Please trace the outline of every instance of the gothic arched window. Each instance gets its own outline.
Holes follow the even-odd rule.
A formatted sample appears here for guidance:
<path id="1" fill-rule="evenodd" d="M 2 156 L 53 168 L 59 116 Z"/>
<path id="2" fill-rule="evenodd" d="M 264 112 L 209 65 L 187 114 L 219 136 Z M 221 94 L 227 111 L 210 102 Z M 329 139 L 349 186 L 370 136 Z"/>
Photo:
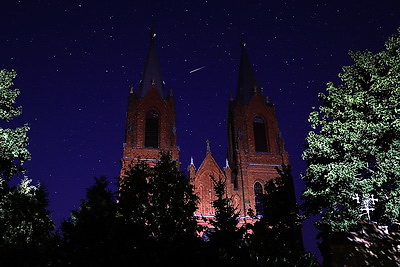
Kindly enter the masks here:
<path id="1" fill-rule="evenodd" d="M 152 109 L 153 110 L 149 110 L 146 114 L 145 133 L 145 147 L 158 148 L 159 146 L 159 116 L 158 112 Z"/>
<path id="2" fill-rule="evenodd" d="M 256 214 L 258 216 L 263 216 L 264 214 L 264 209 L 263 192 L 262 185 L 258 182 L 257 181 L 254 185 L 255 204 Z"/>
<path id="3" fill-rule="evenodd" d="M 259 116 L 256 116 L 253 121 L 254 140 L 255 144 L 255 151 L 258 152 L 268 152 L 268 145 L 266 131 L 266 126 L 263 118 Z"/>

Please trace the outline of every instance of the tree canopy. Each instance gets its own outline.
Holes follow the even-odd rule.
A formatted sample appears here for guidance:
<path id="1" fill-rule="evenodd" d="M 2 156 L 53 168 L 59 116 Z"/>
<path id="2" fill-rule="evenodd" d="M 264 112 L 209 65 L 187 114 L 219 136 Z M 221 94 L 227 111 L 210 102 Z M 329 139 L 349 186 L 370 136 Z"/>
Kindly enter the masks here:
<path id="1" fill-rule="evenodd" d="M 60 228 L 63 234 L 62 259 L 69 264 L 81 266 L 84 265 L 111 265 L 118 262 L 117 251 L 124 243 L 119 238 L 119 233 L 120 226 L 117 221 L 117 209 L 114 194 L 108 187 L 108 181 L 104 175 L 99 178 L 94 178 L 94 184 L 86 190 L 86 199 L 81 201 L 79 209 L 71 212 L 71 217 L 67 220 L 63 222 Z"/>
<path id="2" fill-rule="evenodd" d="M 398 34 L 389 38 L 385 44 L 385 50 L 376 54 L 369 51 L 349 53 L 354 62 L 353 65 L 343 67 L 343 72 L 339 74 L 342 83 L 336 86 L 331 82 L 327 84 L 327 93 L 318 94 L 323 104 L 311 113 L 309 119 L 312 129 L 308 134 L 306 149 L 303 154 L 303 158 L 307 163 L 307 169 L 303 176 L 307 189 L 303 192 L 304 208 L 307 214 L 321 214 L 321 218 L 317 223 L 318 229 L 330 232 L 344 232 L 354 229 L 359 221 L 368 221 L 367 207 L 371 215 L 370 219 L 384 225 L 400 222 L 400 81 L 400 36 Z"/>
<path id="3" fill-rule="evenodd" d="M 37 186 L 31 185 L 31 180 L 24 176 L 18 185 L 10 185 L 10 180 L 14 177 L 24 174 L 25 170 L 23 166 L 24 162 L 30 158 L 30 154 L 27 149 L 28 141 L 27 132 L 30 128 L 26 125 L 16 128 L 4 128 L 0 127 L 0 253 L 2 256 L 0 260 L 0 265 L 36 266 L 48 264 L 49 254 L 49 245 L 53 237 L 51 232 L 55 227 L 50 217 L 50 213 L 47 209 L 48 203 L 47 194 L 43 186 L 39 185 Z M 15 117 L 20 115 L 22 111 L 21 107 L 15 107 L 16 99 L 20 92 L 18 89 L 13 89 L 13 80 L 16 76 L 16 71 L 0 70 L 0 120 L 4 126 Z M 25 255 L 21 258 L 19 255 Z"/>
<path id="4" fill-rule="evenodd" d="M 192 254 L 198 252 L 196 248 L 199 241 L 197 237 L 197 223 L 194 213 L 197 207 L 197 197 L 190 182 L 180 171 L 176 162 L 172 160 L 170 153 L 161 153 L 159 161 L 151 168 L 144 162 L 132 165 L 120 179 L 119 201 L 118 208 L 126 230 L 131 236 L 130 244 L 135 244 L 136 260 L 145 266 L 175 264 L 187 264 L 196 256 Z M 127 249 L 132 250 L 133 246 Z"/>
<path id="5" fill-rule="evenodd" d="M 13 129 L 9 128 L 2 128 L 0 125 L 0 178 L 8 182 L 12 177 L 23 170 L 22 166 L 25 161 L 30 158 L 30 154 L 27 148 L 28 142 L 28 138 L 26 134 L 29 129 L 30 128 L 26 125 Z M 19 116 L 22 112 L 22 108 L 15 106 L 16 100 L 20 93 L 19 89 L 13 89 L 13 80 L 16 76 L 16 72 L 3 69 L 4 70 L 0 70 L 0 121 L 7 122 L 11 121 L 14 117 Z"/>

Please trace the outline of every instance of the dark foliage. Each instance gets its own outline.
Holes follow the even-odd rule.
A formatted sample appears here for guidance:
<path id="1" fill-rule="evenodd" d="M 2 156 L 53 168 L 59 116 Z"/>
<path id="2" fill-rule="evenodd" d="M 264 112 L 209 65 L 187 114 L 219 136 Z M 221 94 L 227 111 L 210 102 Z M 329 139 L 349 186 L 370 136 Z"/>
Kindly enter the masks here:
<path id="1" fill-rule="evenodd" d="M 71 212 L 71 217 L 62 223 L 61 228 L 63 240 L 63 258 L 62 260 L 64 264 L 69 264 L 74 266 L 112 265 L 118 252 L 119 244 L 118 239 L 119 235 L 118 230 L 120 229 L 118 224 L 116 203 L 114 199 L 114 195 L 108 188 L 108 182 L 104 176 L 98 178 L 94 178 L 95 182 L 94 185 L 87 189 L 86 200 L 82 200 L 79 209 Z"/>
<path id="2" fill-rule="evenodd" d="M 260 266 L 318 266 L 318 263 L 312 255 L 308 253 L 304 254 L 301 231 L 301 219 L 298 214 L 298 211 L 295 199 L 293 183 L 290 166 L 285 166 L 277 169 L 279 176 L 273 180 L 267 182 L 265 186 L 264 205 L 265 215 L 253 225 L 246 226 L 252 231 L 246 236 L 251 258 L 255 265 Z"/>
<path id="3" fill-rule="evenodd" d="M 210 176 L 213 182 L 214 190 L 216 198 L 212 203 L 213 207 L 215 210 L 215 218 L 208 221 L 214 228 L 210 231 L 209 236 L 210 241 L 208 245 L 214 254 L 214 258 L 213 263 L 217 266 L 238 266 L 246 263 L 246 259 L 248 259 L 248 254 L 243 245 L 244 227 L 238 227 L 238 220 L 239 214 L 235 207 L 233 207 L 231 198 L 227 196 L 226 189 L 226 181 L 219 177 L 217 178 Z"/>
<path id="4" fill-rule="evenodd" d="M 170 153 L 163 153 L 160 160 L 153 169 L 152 175 L 149 179 L 150 191 L 148 221 L 148 225 L 152 236 L 159 241 L 166 242 L 183 240 L 187 238 L 192 238 L 196 236 L 197 222 L 193 214 L 197 208 L 197 197 L 194 193 L 193 187 L 185 176 L 181 174 L 176 163 L 172 161 Z"/>
<path id="5" fill-rule="evenodd" d="M 55 264 L 79 266 L 129 266 L 133 264 L 137 266 L 186 266 L 190 265 L 203 266 L 290 266 L 290 264 L 300 266 L 312 266 L 312 258 L 308 255 L 303 255 L 302 250 L 286 240 L 292 238 L 294 232 L 289 229 L 295 222 L 292 213 L 278 213 L 282 220 L 271 220 L 270 225 L 266 218 L 252 226 L 238 227 L 239 215 L 227 194 L 224 179 L 212 177 L 216 198 L 212 203 L 215 210 L 215 218 L 209 222 L 214 227 L 208 231 L 209 242 L 202 241 L 197 235 L 197 222 L 193 215 L 196 208 L 197 200 L 189 180 L 181 174 L 169 154 L 162 154 L 159 162 L 151 169 L 145 162 L 131 166 L 120 180 L 120 185 L 117 203 L 114 198 L 114 194 L 107 188 L 108 183 L 105 177 L 95 178 L 95 184 L 87 190 L 86 200 L 82 200 L 80 208 L 71 214 L 71 218 L 62 224 L 62 245 Z M 265 206 L 277 211 L 284 206 L 284 198 L 277 192 L 288 192 L 270 189 L 271 202 L 276 202 L 277 208 L 269 204 Z M 276 181 L 280 186 L 280 179 Z"/>
<path id="6" fill-rule="evenodd" d="M 176 162 L 172 161 L 170 153 L 162 153 L 159 161 L 152 169 L 145 163 L 140 163 L 131 167 L 120 181 L 119 204 L 119 210 L 125 227 L 131 235 L 128 243 L 133 244 L 138 265 L 147 266 L 156 266 L 170 264 L 190 264 L 194 258 L 198 258 L 198 250 L 201 246 L 197 233 L 197 222 L 193 214 L 197 207 L 197 198 L 189 181 L 179 170 Z"/>
<path id="7" fill-rule="evenodd" d="M 11 187 L 2 182 L 0 193 L 0 266 L 42 266 L 50 263 L 54 249 L 52 246 L 54 240 L 51 232 L 55 227 L 49 216 L 50 212 L 47 210 L 48 202 L 46 190 L 41 186 L 34 186 L 30 185 L 30 180 L 24 179 L 19 186 Z"/>

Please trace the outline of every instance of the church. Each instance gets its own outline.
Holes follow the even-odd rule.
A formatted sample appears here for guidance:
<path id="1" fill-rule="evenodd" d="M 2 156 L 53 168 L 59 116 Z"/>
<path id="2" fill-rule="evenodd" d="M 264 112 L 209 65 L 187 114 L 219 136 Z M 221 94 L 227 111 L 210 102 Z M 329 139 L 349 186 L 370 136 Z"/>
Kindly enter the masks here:
<path id="1" fill-rule="evenodd" d="M 197 169 L 192 160 L 188 168 L 189 176 L 199 200 L 198 209 L 195 214 L 199 218 L 211 218 L 215 215 L 211 202 L 215 199 L 212 177 L 226 179 L 227 192 L 239 212 L 242 219 L 246 218 L 248 210 L 252 209 L 257 216 L 262 216 L 264 212 L 263 198 L 264 186 L 268 181 L 275 179 L 278 175 L 276 168 L 285 165 L 289 165 L 289 156 L 285 149 L 279 128 L 274 106 L 263 93 L 252 64 L 246 51 L 246 43 L 241 41 L 241 54 L 236 95 L 228 100 L 227 129 L 227 137 L 228 147 L 226 165 L 222 168 L 218 165 L 211 152 L 208 140 L 206 156 L 201 164 Z M 179 149 L 177 144 L 175 107 L 173 93 L 166 90 L 160 69 L 160 64 L 157 52 L 154 32 L 150 37 L 150 45 L 142 77 L 137 90 L 130 89 L 127 112 L 125 140 L 121 162 L 122 168 L 121 173 L 132 163 L 146 161 L 151 167 L 159 160 L 159 152 L 170 152 L 173 160 L 179 163 Z M 288 197 L 294 199 L 294 195 Z"/>

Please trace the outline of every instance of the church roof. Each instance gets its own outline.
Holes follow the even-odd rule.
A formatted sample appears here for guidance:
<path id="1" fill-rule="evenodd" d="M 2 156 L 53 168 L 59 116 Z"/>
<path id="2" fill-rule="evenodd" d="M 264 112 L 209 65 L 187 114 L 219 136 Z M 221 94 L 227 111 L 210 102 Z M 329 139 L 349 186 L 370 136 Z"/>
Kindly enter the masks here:
<path id="1" fill-rule="evenodd" d="M 161 97 L 165 99 L 168 96 L 165 90 L 165 86 L 162 77 L 160 68 L 159 59 L 157 53 L 155 42 L 155 38 L 156 34 L 152 31 L 150 35 L 150 44 L 146 62 L 143 73 L 142 80 L 140 81 L 138 93 L 139 97 L 144 97 L 150 89 L 154 86 L 159 93 Z"/>
<path id="2" fill-rule="evenodd" d="M 239 73 L 238 81 L 237 85 L 236 100 L 245 105 L 249 104 L 253 96 L 255 91 L 260 92 L 260 87 L 252 64 L 247 53 L 246 44 L 242 39 L 241 46 L 241 55 Z"/>

